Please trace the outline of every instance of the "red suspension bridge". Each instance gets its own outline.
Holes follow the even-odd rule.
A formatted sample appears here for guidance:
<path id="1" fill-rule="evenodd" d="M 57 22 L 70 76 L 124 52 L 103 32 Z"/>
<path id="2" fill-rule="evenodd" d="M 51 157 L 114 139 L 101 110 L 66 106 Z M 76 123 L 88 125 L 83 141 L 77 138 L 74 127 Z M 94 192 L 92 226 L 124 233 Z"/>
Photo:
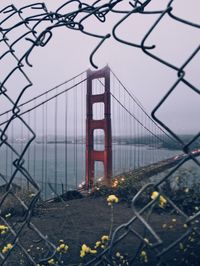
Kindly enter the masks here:
<path id="1" fill-rule="evenodd" d="M 108 186 L 111 182 L 111 178 L 120 174 L 132 171 L 156 162 L 164 160 L 177 154 L 177 150 L 170 150 L 165 148 L 178 144 L 154 122 L 137 99 L 121 82 L 108 66 L 98 71 L 88 70 L 57 86 L 19 105 L 21 115 L 29 127 L 36 133 L 36 138 L 24 155 L 24 166 L 27 170 L 41 186 L 44 197 L 50 197 L 51 192 L 47 184 L 51 184 L 51 187 L 55 193 L 62 193 L 70 189 L 76 189 L 82 184 L 86 183 L 87 190 L 93 187 L 97 180 L 102 179 Z M 26 144 L 32 137 L 30 131 L 19 119 L 15 119 L 7 132 L 7 136 L 14 149 L 14 151 L 7 146 L 1 149 L 2 156 L 1 165 L 1 174 L 7 179 L 12 176 L 15 169 L 14 163 L 18 155 L 15 151 L 22 152 Z M 0 115 L 0 126 L 4 125 L 9 119 L 12 114 L 12 110 L 7 110 Z M 15 178 L 22 185 L 26 181 L 20 171 Z"/>

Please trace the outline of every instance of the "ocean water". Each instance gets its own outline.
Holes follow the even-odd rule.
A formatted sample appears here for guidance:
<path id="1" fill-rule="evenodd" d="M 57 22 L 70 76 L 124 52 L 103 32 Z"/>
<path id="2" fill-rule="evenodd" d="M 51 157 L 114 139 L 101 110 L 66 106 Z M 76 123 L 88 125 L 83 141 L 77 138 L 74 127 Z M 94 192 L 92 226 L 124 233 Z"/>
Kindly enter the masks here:
<path id="1" fill-rule="evenodd" d="M 78 187 L 80 183 L 85 180 L 85 144 L 66 144 L 60 143 L 56 144 L 54 143 L 49 144 L 37 143 L 33 143 L 27 151 L 24 156 L 25 161 L 24 166 L 32 177 L 41 187 L 44 198 L 48 198 L 52 196 L 56 193 L 60 194 L 67 189 L 73 189 Z M 113 152 L 113 176 L 124 172 L 162 160 L 166 159 L 181 153 L 180 151 L 164 149 L 156 149 L 152 147 L 139 145 L 124 145 L 114 144 L 112 148 Z M 1 158 L 0 163 L 0 172 L 8 179 L 8 181 L 15 169 L 11 162 L 18 158 L 9 148 L 4 145 L 0 150 L 0 154 Z M 95 174 L 96 180 L 103 175 L 103 167 L 100 161 L 95 164 Z M 15 178 L 15 182 L 21 185 L 27 184 L 27 182 L 23 175 L 18 171 Z M 20 154 L 25 146 L 23 143 L 14 143 L 15 150 Z M 100 151 L 103 147 L 100 143 L 96 148 Z M 1 179 L 1 185 L 3 182 Z"/>

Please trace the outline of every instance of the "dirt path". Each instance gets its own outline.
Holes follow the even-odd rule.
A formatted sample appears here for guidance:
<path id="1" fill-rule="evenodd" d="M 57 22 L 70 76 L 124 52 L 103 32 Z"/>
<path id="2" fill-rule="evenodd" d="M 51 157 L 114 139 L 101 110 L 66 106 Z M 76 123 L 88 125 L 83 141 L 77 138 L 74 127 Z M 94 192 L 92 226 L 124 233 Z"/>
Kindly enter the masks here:
<path id="1" fill-rule="evenodd" d="M 48 235 L 49 239 L 57 246 L 59 245 L 59 240 L 63 240 L 69 246 L 69 250 L 66 255 L 63 256 L 64 261 L 63 265 L 77 265 L 81 262 L 80 253 L 81 245 L 85 243 L 93 249 L 95 244 L 104 235 L 108 235 L 110 226 L 110 209 L 104 197 L 99 197 L 97 198 L 86 198 L 74 200 L 63 203 L 47 203 L 42 205 L 37 211 L 32 221 L 40 230 L 44 234 Z M 158 235 L 163 239 L 166 246 L 167 246 L 183 234 L 186 230 L 183 225 L 183 219 L 176 215 L 167 213 L 165 214 L 153 213 L 149 222 Z M 114 253 L 119 252 L 128 256 L 132 256 L 136 253 L 141 242 L 134 234 L 129 233 L 127 237 L 116 246 Z M 133 213 L 126 203 L 119 203 L 114 206 L 114 228 L 129 221 L 132 217 Z M 43 249 L 42 243 L 33 243 L 32 240 L 36 238 L 30 231 L 31 230 L 27 228 L 21 241 L 28 251 L 34 256 Z M 184 261 L 188 258 L 187 252 L 181 249 L 189 248 L 184 242 L 183 247 L 179 245 L 171 253 L 167 253 L 166 260 L 170 260 L 170 265 L 188 265 L 181 259 L 183 258 L 182 254 L 185 254 Z M 156 259 L 155 254 L 147 249 L 148 256 L 148 263 L 140 262 L 140 257 L 138 254 L 138 261 L 132 265 L 155 265 Z M 144 232 L 144 226 L 137 221 L 132 228 L 142 235 Z M 190 265 L 199 265 L 199 258 L 195 256 L 195 260 L 190 258 Z M 155 240 L 148 233 L 144 236 L 149 239 L 152 244 Z M 27 265 L 23 261 L 21 265 Z M 16 265 L 14 264 L 6 264 L 9 265 Z M 191 254 L 192 250 L 189 251 Z"/>

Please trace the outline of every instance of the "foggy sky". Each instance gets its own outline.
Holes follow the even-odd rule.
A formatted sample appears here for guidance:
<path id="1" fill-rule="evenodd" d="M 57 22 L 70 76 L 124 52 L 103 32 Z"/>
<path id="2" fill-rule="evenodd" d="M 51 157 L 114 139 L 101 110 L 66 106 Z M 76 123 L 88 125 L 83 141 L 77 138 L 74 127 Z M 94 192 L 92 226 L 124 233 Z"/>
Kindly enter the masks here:
<path id="1" fill-rule="evenodd" d="M 149 113 L 155 106 L 177 79 L 177 75 L 176 71 L 172 70 L 149 57 L 139 49 L 125 45 L 116 41 L 112 36 L 103 45 L 95 55 L 94 59 L 99 68 L 108 64 L 111 68 L 125 85 L 142 103 Z M 61 28 L 53 30 L 54 36 L 45 48 L 36 48 L 30 56 L 30 60 L 34 67 L 26 69 L 34 85 L 24 96 L 22 102 L 27 99 L 44 91 L 81 72 L 89 67 L 93 69 L 89 62 L 89 55 L 98 43 L 98 39 L 75 32 L 65 28 Z M 200 36 L 200 30 L 173 20 L 166 16 L 149 38 L 147 42 L 150 46 L 155 43 L 156 47 L 152 52 L 177 66 L 181 66 L 199 44 Z M 199 112 L 200 100 L 198 95 L 181 83 L 178 87 L 158 112 L 158 117 L 177 133 L 197 133 L 199 130 Z M 132 15 L 132 16 L 120 26 L 117 32 L 120 37 L 130 42 L 139 43 L 159 15 Z M 180 17 L 187 19 L 200 24 L 200 0 L 190 0 L 188 6 L 188 0 L 175 0 L 173 5 L 175 14 Z M 108 21 L 102 24 L 94 19 L 89 19 L 85 25 L 86 30 L 102 34 L 112 33 L 112 28 L 122 15 L 116 14 L 108 15 Z M 200 52 L 186 68 L 186 78 L 199 89 L 200 85 Z M 4 0 L 0 2 L 0 9 L 11 3 L 17 6 L 22 6 L 26 4 L 36 2 L 33 0 Z M 49 9 L 53 11 L 66 1 L 60 0 L 44 0 Z M 164 8 L 169 1 L 161 0 L 154 0 L 149 8 L 159 10 Z M 9 69 L 10 62 L 5 62 L 3 69 L 0 65 L 0 74 L 2 78 Z M 24 51 L 28 48 L 25 43 L 18 48 Z M 126 8 L 128 1 L 123 1 L 124 8 Z M 20 91 L 13 91 L 13 98 Z M 14 82 L 11 86 L 15 86 Z"/>

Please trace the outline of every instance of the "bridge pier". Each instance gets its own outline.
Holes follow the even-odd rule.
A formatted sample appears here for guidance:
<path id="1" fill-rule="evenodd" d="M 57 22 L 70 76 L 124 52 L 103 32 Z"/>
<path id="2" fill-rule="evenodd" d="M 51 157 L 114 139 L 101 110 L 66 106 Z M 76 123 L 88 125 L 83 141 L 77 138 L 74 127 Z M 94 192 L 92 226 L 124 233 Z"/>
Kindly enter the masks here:
<path id="1" fill-rule="evenodd" d="M 97 71 L 93 71 L 89 70 L 87 72 L 87 92 L 86 107 L 87 111 L 86 124 L 86 187 L 88 190 L 94 186 L 95 170 L 95 162 L 99 161 L 103 162 L 104 168 L 104 180 L 105 185 L 111 185 L 112 169 L 112 145 L 111 122 L 111 112 L 110 89 L 110 70 L 108 66 L 107 66 L 102 69 Z M 94 149 L 94 129 L 102 129 L 104 132 L 104 151 L 98 151 Z M 104 118 L 100 120 L 94 120 L 93 113 L 93 103 L 104 103 Z M 100 77 L 104 79 L 105 88 L 104 93 L 100 94 L 93 94 L 93 88 L 92 81 L 95 79 L 100 79 Z"/>

